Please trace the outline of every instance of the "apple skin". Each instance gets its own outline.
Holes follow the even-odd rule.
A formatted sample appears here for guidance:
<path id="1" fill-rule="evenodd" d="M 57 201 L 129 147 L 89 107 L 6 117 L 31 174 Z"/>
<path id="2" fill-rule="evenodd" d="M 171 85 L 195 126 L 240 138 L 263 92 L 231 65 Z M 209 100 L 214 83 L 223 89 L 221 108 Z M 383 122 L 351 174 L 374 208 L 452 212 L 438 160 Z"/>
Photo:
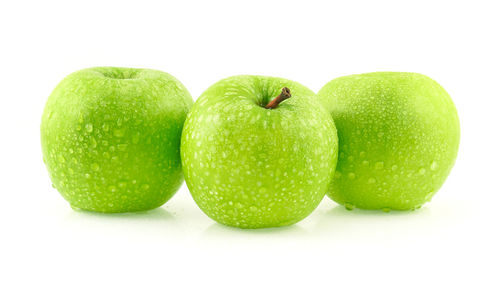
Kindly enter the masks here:
<path id="1" fill-rule="evenodd" d="M 71 74 L 61 81 L 49 97 L 42 117 L 41 130 L 41 139 L 44 161 L 54 186 L 73 207 L 86 210 L 111 213 L 149 210 L 160 206 L 173 196 L 182 183 L 183 177 L 180 156 L 180 138 L 184 121 L 193 101 L 187 89 L 173 76 L 157 70 L 107 67 L 97 67 L 78 71 Z"/>
<path id="2" fill-rule="evenodd" d="M 404 210 L 413 210 L 428 202 L 442 185 L 453 167 L 458 152 L 460 133 L 459 120 L 456 109 L 449 95 L 438 83 L 426 76 L 414 73 L 390 72 L 377 72 L 337 78 L 326 84 L 318 93 L 320 99 L 331 114 L 338 130 L 339 142 L 339 159 L 334 181 L 327 194 L 330 198 L 349 209 L 356 207 L 361 209 Z"/>
<path id="3" fill-rule="evenodd" d="M 195 201 L 204 213 L 217 222 L 230 226 L 242 228 L 258 228 L 284 226 L 296 223 L 310 214 L 318 205 L 324 196 L 333 177 L 337 158 L 337 138 L 335 126 L 327 111 L 323 108 L 312 91 L 296 82 L 280 78 L 247 75 L 231 77 L 220 81 L 208 88 L 195 103 L 184 125 L 181 146 L 181 157 L 187 185 Z M 288 87 L 293 95 L 274 109 L 267 109 L 263 107 L 278 95 L 283 87 Z"/>

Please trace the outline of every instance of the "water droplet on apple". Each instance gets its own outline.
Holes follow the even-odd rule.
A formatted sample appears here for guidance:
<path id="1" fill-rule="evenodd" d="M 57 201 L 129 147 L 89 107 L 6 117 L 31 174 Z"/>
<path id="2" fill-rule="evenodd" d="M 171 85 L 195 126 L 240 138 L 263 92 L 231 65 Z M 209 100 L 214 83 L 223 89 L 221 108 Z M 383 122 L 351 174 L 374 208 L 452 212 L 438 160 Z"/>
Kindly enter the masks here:
<path id="1" fill-rule="evenodd" d="M 61 155 L 58 156 L 58 161 L 61 163 L 65 163 L 65 158 Z"/>
<path id="2" fill-rule="evenodd" d="M 350 179 L 354 179 L 355 177 L 355 173 L 350 172 L 348 175 L 349 180 Z"/>
<path id="3" fill-rule="evenodd" d="M 375 169 L 376 169 L 378 170 L 383 169 L 384 165 L 384 163 L 382 162 L 378 162 L 376 163 L 375 164 Z"/>
<path id="4" fill-rule="evenodd" d="M 89 179 L 91 176 L 90 174 L 86 173 L 85 176 L 85 178 Z"/>
<path id="5" fill-rule="evenodd" d="M 433 171 L 435 171 L 437 168 L 438 167 L 437 162 L 433 161 L 431 165 L 430 164 L 430 169 Z"/>
<path id="6" fill-rule="evenodd" d="M 374 184 L 376 182 L 375 178 L 369 178 L 368 181 L 369 184 Z"/>
<path id="7" fill-rule="evenodd" d="M 355 207 L 352 203 L 346 202 L 344 205 L 345 209 L 350 211 L 354 209 Z"/>
<path id="8" fill-rule="evenodd" d="M 382 207 L 382 211 L 387 213 L 391 211 L 392 210 L 388 207 L 384 207 L 383 209 Z"/>
<path id="9" fill-rule="evenodd" d="M 108 187 L 109 191 L 113 193 L 117 191 L 117 190 L 115 186 L 110 186 Z"/>
<path id="10" fill-rule="evenodd" d="M 394 165 L 391 167 L 392 171 L 396 171 L 398 167 L 396 166 L 398 165 Z"/>
<path id="11" fill-rule="evenodd" d="M 151 187 L 147 184 L 144 184 L 144 186 L 143 184 L 141 188 L 144 190 L 147 190 Z"/>
<path id="12" fill-rule="evenodd" d="M 127 148 L 127 144 L 119 144 L 117 145 L 118 149 L 118 150 L 123 151 L 125 151 Z"/>
<path id="13" fill-rule="evenodd" d="M 337 170 L 336 169 L 334 177 L 336 178 L 340 178 L 342 174 L 340 173 L 342 172 L 340 172 Z"/>
<path id="14" fill-rule="evenodd" d="M 420 170 L 419 168 L 419 173 L 420 175 L 424 175 L 426 172 L 427 171 L 423 168 L 421 168 Z"/>
<path id="15" fill-rule="evenodd" d="M 93 125 L 91 123 L 87 123 L 85 126 L 86 131 L 90 133 L 93 131 Z"/>
<path id="16" fill-rule="evenodd" d="M 80 211 L 82 209 L 80 208 L 70 204 L 70 206 L 73 210 L 78 211 Z"/>
<path id="17" fill-rule="evenodd" d="M 235 204 L 236 207 L 241 209 L 242 207 L 243 209 L 243 205 L 242 204 L 238 202 L 238 203 Z"/>
<path id="18" fill-rule="evenodd" d="M 254 206 L 250 206 L 249 210 L 250 208 L 250 211 L 255 212 L 259 209 L 258 208 Z"/>
<path id="19" fill-rule="evenodd" d="M 97 146 L 97 142 L 94 137 L 91 137 L 91 146 L 92 148 L 96 148 Z"/>
<path id="20" fill-rule="evenodd" d="M 364 166 L 368 166 L 369 165 L 369 161 L 365 160 L 362 162 L 363 167 Z"/>
<path id="21" fill-rule="evenodd" d="M 366 153 L 367 152 L 361 151 L 359 154 L 359 155 L 361 158 L 365 157 Z"/>

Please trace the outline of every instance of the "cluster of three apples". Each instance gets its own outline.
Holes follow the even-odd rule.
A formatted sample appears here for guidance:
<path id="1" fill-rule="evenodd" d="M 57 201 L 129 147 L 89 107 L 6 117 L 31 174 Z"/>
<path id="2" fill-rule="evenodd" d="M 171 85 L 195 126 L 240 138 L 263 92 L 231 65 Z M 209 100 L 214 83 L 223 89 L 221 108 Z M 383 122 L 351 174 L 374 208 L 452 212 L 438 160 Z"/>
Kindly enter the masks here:
<path id="1" fill-rule="evenodd" d="M 221 223 L 244 228 L 272 227 L 292 224 L 306 217 L 315 209 L 326 193 L 333 199 L 349 208 L 388 209 L 413 209 L 428 200 L 444 181 L 453 164 L 458 146 L 458 120 L 453 104 L 444 90 L 435 82 L 419 74 L 396 73 L 371 74 L 341 78 L 328 83 L 320 92 L 320 96 L 296 82 L 279 78 L 256 76 L 237 76 L 225 79 L 208 88 L 194 104 L 187 90 L 178 80 L 163 72 L 141 69 L 109 68 L 92 68 L 73 73 L 58 85 L 48 100 L 42 120 L 41 130 L 44 159 L 54 185 L 73 207 L 100 212 L 125 212 L 151 209 L 162 205 L 176 192 L 185 176 L 188 187 L 195 201 L 208 216 Z"/>

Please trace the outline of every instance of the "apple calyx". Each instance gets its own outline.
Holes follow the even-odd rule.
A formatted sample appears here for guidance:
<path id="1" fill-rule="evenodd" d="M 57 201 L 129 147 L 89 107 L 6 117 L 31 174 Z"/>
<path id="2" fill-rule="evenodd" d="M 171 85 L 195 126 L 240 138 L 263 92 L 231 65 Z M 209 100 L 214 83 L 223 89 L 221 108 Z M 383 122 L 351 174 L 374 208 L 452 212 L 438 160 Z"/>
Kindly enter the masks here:
<path id="1" fill-rule="evenodd" d="M 264 107 L 267 109 L 273 109 L 277 108 L 280 103 L 285 100 L 290 98 L 291 97 L 291 93 L 289 88 L 285 87 L 283 87 L 280 95 L 279 95 L 271 101 Z"/>

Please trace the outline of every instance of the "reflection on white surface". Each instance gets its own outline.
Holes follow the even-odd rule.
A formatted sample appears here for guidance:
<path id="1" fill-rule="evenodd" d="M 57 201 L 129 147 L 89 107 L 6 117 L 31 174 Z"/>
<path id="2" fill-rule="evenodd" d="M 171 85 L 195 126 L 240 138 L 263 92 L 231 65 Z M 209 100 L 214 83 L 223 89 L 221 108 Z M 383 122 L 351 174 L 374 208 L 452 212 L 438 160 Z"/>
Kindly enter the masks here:
<path id="1" fill-rule="evenodd" d="M 417 237 L 423 233 L 445 230 L 467 221 L 465 208 L 439 202 L 435 204 L 431 203 L 416 211 L 395 211 L 387 212 L 355 209 L 350 211 L 336 204 L 326 197 L 315 211 L 308 217 L 295 225 L 284 227 L 260 229 L 240 229 L 223 225 L 216 222 L 207 217 L 196 205 L 184 185 L 179 193 L 164 206 L 153 210 L 142 212 L 118 214 L 106 214 L 72 209 L 67 206 L 62 211 L 63 217 L 58 220 L 64 229 L 79 232 L 83 229 L 90 231 L 101 230 L 105 232 L 112 230 L 111 235 L 116 232 L 125 233 L 142 238 L 153 233 L 160 236 L 165 235 L 164 239 L 194 240 L 195 239 L 211 241 L 222 238 L 231 239 L 249 238 L 267 243 L 271 243 L 268 239 L 302 240 L 306 239 L 319 240 L 324 239 L 340 241 L 344 239 L 360 238 L 365 235 L 391 239 L 409 237 Z"/>

